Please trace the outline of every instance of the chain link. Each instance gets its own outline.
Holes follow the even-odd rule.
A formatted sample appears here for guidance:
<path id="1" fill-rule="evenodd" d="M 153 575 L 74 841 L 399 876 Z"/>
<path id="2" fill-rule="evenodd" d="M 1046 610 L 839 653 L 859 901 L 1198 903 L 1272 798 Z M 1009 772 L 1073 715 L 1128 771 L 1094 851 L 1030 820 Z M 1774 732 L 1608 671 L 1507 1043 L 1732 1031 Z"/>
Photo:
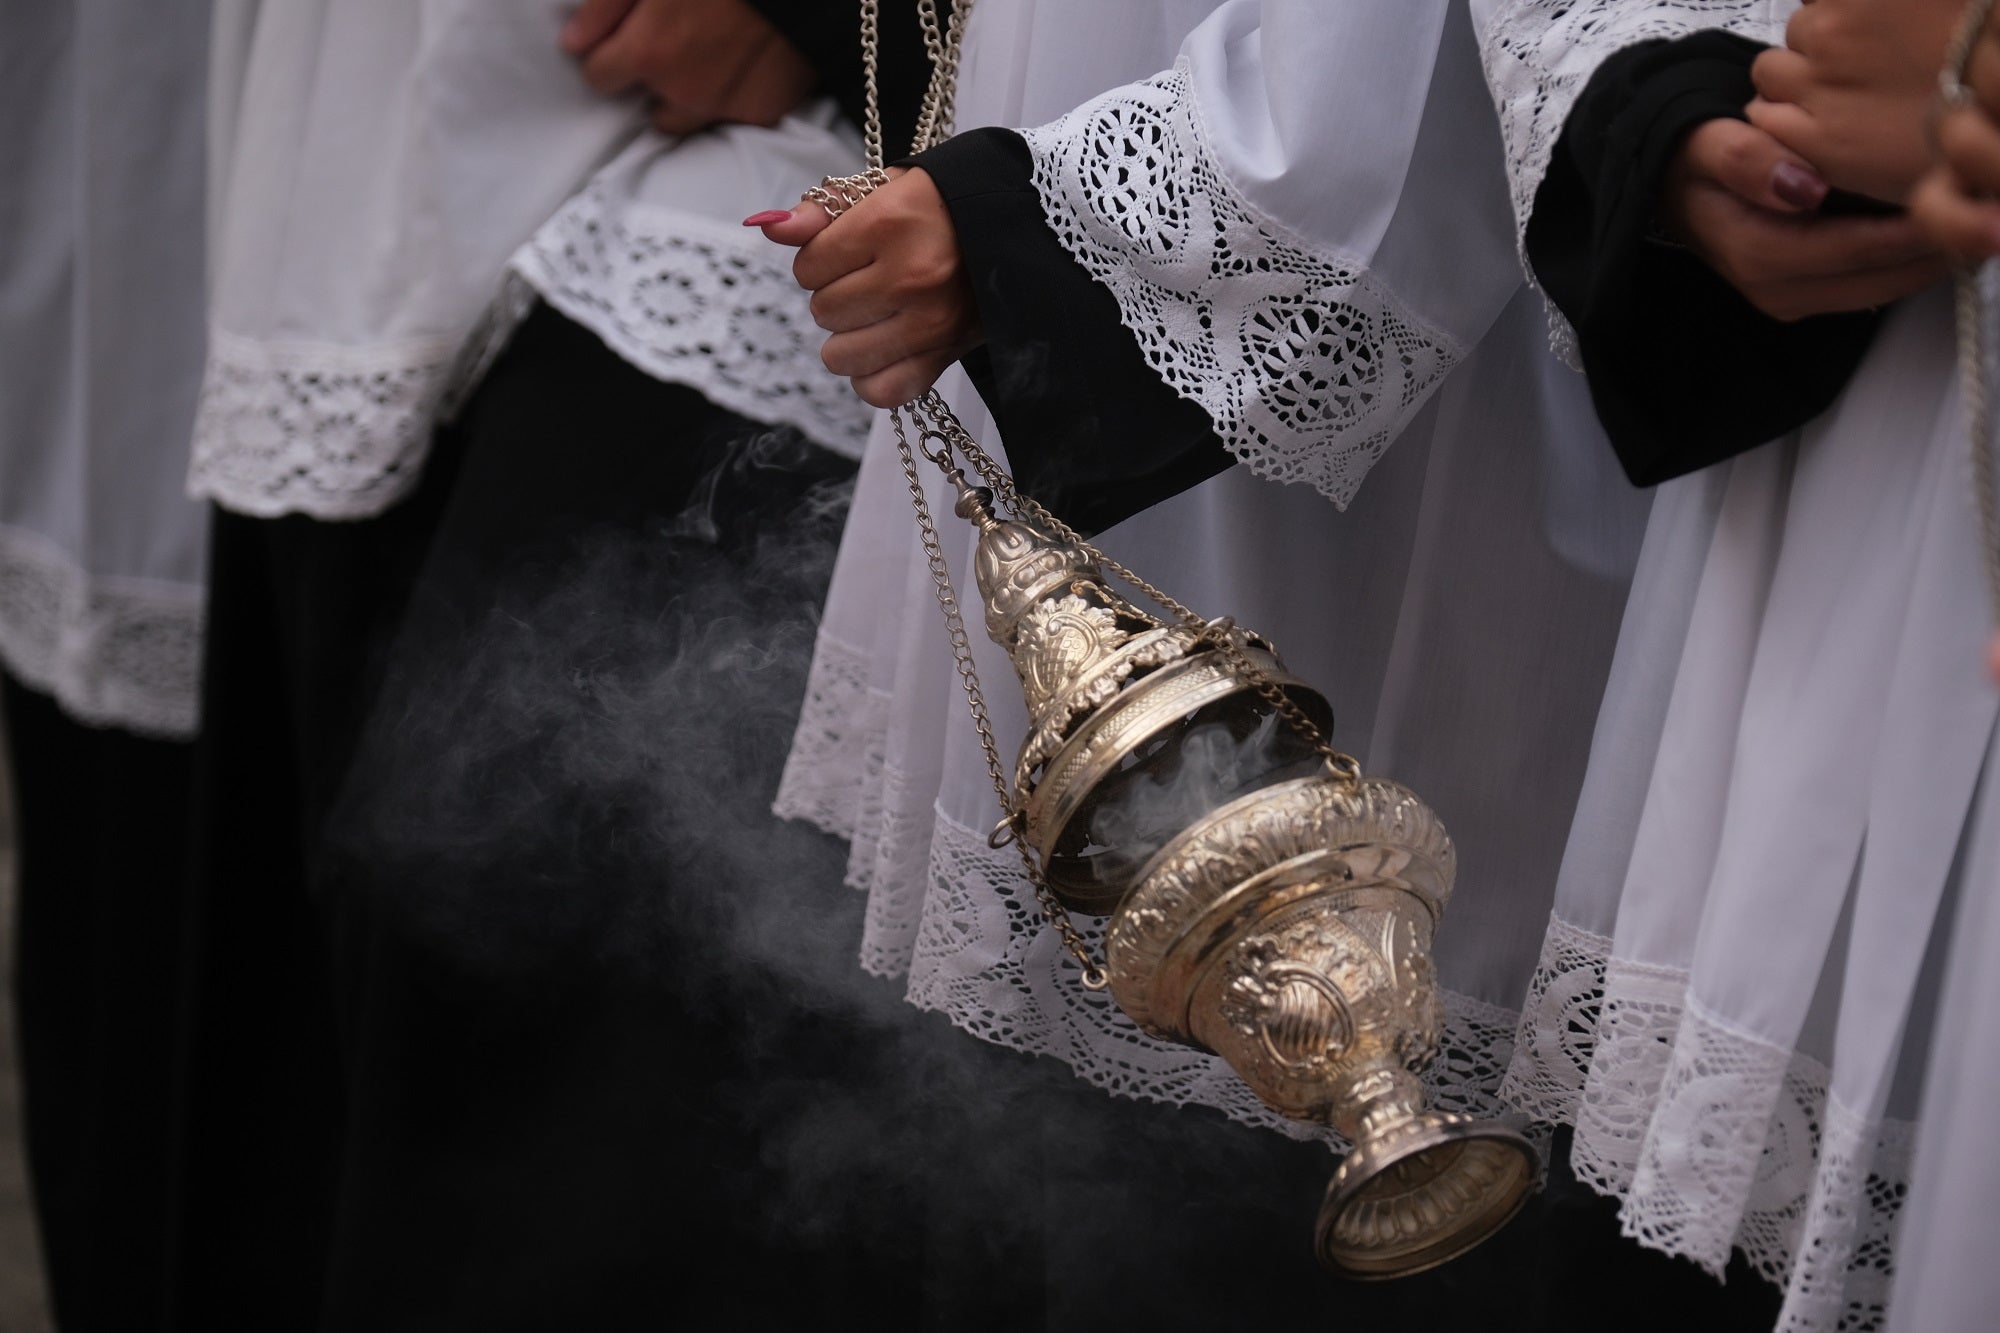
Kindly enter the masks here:
<path id="1" fill-rule="evenodd" d="M 891 419 L 936 598 L 943 614 L 960 682 L 987 765 L 989 777 L 1003 813 L 1002 826 L 1009 831 L 1043 915 L 1081 969 L 1081 982 L 1088 990 L 1102 990 L 1109 986 L 1108 974 L 1052 890 L 1021 833 L 1022 819 L 1009 788 L 971 650 L 970 639 L 901 413 L 892 413 Z M 945 468 L 948 479 L 953 477 L 949 441 L 926 430 L 920 438 L 938 438 L 938 451 L 924 450 L 927 458 Z"/>
<path id="2" fill-rule="evenodd" d="M 1019 492 L 1009 474 L 969 436 L 941 396 L 932 389 L 909 406 L 927 435 L 947 439 L 956 447 L 1005 508 L 1084 552 L 1105 570 L 1129 584 L 1197 634 L 1197 641 L 1209 643 L 1229 664 L 1233 673 L 1270 704 L 1285 722 L 1320 755 L 1336 778 L 1353 783 L 1362 777 L 1358 761 L 1336 749 L 1284 688 L 1250 658 L 1232 621 L 1227 618 L 1212 620 L 1204 617 L 1110 557 L 1037 502 Z"/>

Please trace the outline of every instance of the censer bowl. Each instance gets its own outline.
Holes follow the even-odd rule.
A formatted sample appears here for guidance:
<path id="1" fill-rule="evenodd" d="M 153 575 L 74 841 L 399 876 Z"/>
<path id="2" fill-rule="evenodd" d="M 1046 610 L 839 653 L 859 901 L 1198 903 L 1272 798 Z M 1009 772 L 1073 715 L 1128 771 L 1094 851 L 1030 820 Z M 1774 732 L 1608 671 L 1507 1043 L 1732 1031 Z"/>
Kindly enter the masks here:
<path id="1" fill-rule="evenodd" d="M 1122 835 L 1107 840 L 1096 824 L 1100 811 L 1138 804 L 1139 788 L 1170 788 L 1182 763 L 1181 741 L 1204 728 L 1221 730 L 1240 743 L 1262 731 L 1257 764 L 1232 786 L 1220 787 L 1191 817 L 1242 792 L 1319 766 L 1314 748 L 1288 729 L 1266 725 L 1274 710 L 1215 653 L 1201 653 L 1135 680 L 1108 704 L 1085 717 L 1046 764 L 1025 801 L 1026 839 L 1039 855 L 1047 882 L 1068 908 L 1094 915 L 1108 915 L 1132 885 L 1139 867 L 1188 821 L 1163 808 Z M 1306 683 L 1285 675 L 1271 654 L 1249 650 L 1315 725 L 1331 730 L 1332 709 L 1323 696 Z"/>
<path id="2" fill-rule="evenodd" d="M 1332 1126 L 1355 1145 L 1328 1186 L 1316 1233 L 1317 1252 L 1328 1265 L 1357 1278 L 1394 1277 L 1434 1266 L 1476 1245 L 1512 1217 L 1539 1181 L 1539 1158 L 1515 1122 L 1426 1110 L 1420 1073 L 1435 1056 L 1442 1014 L 1430 958 L 1431 932 L 1451 890 L 1455 854 L 1440 821 L 1413 792 L 1381 779 L 1353 781 L 1324 772 L 1263 787 L 1214 810 L 1159 849 L 1111 920 L 1106 942 L 1113 998 L 1145 1031 L 1220 1054 L 1267 1105 L 1291 1118 Z"/>

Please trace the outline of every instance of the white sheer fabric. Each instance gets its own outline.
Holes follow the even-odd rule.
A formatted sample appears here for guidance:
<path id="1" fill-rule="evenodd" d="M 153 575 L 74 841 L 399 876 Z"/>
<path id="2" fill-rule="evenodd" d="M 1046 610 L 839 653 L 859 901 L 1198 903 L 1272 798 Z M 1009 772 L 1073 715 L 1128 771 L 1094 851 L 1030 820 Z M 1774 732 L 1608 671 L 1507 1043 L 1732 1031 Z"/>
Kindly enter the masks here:
<path id="1" fill-rule="evenodd" d="M 1647 502 L 1618 478 L 1579 383 L 1545 353 L 1538 302 L 1519 285 L 1499 173 L 1488 170 L 1490 199 L 1460 198 L 1452 216 L 1472 228 L 1455 257 L 1476 281 L 1382 287 L 1368 298 L 1387 319 L 1356 320 L 1326 373 L 1400 357 L 1395 328 L 1449 329 L 1459 366 L 1387 410 L 1321 414 L 1285 437 L 1315 481 L 1316 457 L 1374 461 L 1372 478 L 1341 514 L 1306 487 L 1277 487 L 1237 469 L 1106 533 L 1104 546 L 1207 614 L 1229 613 L 1276 640 L 1293 669 L 1330 691 L 1342 741 L 1372 769 L 1410 783 L 1438 807 L 1461 847 L 1460 888 L 1437 945 L 1452 1021 L 1433 1087 L 1444 1104 L 1491 1109 L 1534 961 Z M 908 997 L 992 1041 L 1065 1059 L 1085 1078 L 1122 1095 L 1214 1105 L 1247 1122 L 1276 1122 L 1214 1058 L 1144 1037 L 1103 998 L 1080 990 L 1071 962 L 1042 924 L 1016 864 L 986 848 L 994 798 L 956 684 L 894 451 L 879 426 L 864 464 L 779 809 L 852 838 L 848 881 L 870 894 L 864 966 L 908 978 Z M 1354 206 L 1355 245 L 1303 229 L 1314 213 L 1293 182 L 1250 176 L 1247 145 L 1270 124 L 1253 93 L 1257 49 L 1228 12 L 1206 33 L 1237 69 L 1204 101 L 1193 41 L 1182 73 L 1114 93 L 1034 137 L 1048 210 L 1079 259 L 1110 274 L 1122 233 L 1136 279 L 1106 279 L 1136 333 L 1166 306 L 1183 332 L 1235 299 L 1212 249 L 1193 250 L 1170 281 L 1158 238 L 1181 234 L 1139 218 L 1128 232 L 1064 207 L 1046 164 L 1084 161 L 1069 145 L 1107 142 L 1098 126 L 1195 105 L 1210 128 L 1183 146 L 1209 164 L 1231 161 L 1228 204 L 1202 216 L 1259 238 L 1229 253 L 1309 255 L 1315 261 L 1256 279 L 1267 302 L 1340 318 L 1341 302 L 1374 280 L 1367 256 L 1414 255 L 1425 214 L 1406 217 L 1394 194 Z M 1049 7 L 986 2 L 970 29 L 960 124 L 1043 119 L 1149 58 L 1165 65 L 1178 43 L 1169 20 L 1200 17 L 1138 2 L 1096 7 L 1108 40 L 1082 47 Z M 1415 120 L 1350 123 L 1341 137 L 1356 177 L 1424 198 L 1443 183 L 1417 180 L 1410 145 L 1452 132 L 1498 151 L 1464 14 L 1401 4 L 1373 52 L 1343 56 Z M 1302 346 L 1265 379 L 1234 352 L 1168 356 L 1183 392 L 1207 405 L 1224 382 L 1262 393 L 1322 353 Z M 1005 753 L 1025 723 L 1006 658 L 981 638 L 974 646 Z M 980 439 L 995 435 L 962 376 L 943 386 Z M 1330 57 L 1348 36 L 1320 10 L 1320 24 L 1292 35 Z M 1159 215 L 1181 181 L 1163 175 L 1131 211 Z M 970 536 L 951 533 L 954 568 L 964 571 Z M 1217 151 L 1219 118 L 1236 127 L 1236 149 Z M 1344 198 L 1343 165 L 1314 187 Z M 1286 222 L 1250 204 L 1252 197 L 1285 202 Z M 1440 104 L 1469 119 L 1455 128 L 1430 118 Z M 1355 386 L 1362 399 L 1406 369 Z M 1149 31 L 1157 45 L 1134 50 L 1128 32 Z M 1322 260 L 1351 276 L 1330 285 Z"/>
<path id="2" fill-rule="evenodd" d="M 0 664 L 83 722 L 171 738 L 189 735 L 196 725 L 206 515 L 181 492 L 202 355 L 203 136 L 206 5 L 192 0 L 79 0 L 72 4 L 10 7 L 0 39 L 0 198 Z"/>
<path id="3" fill-rule="evenodd" d="M 571 5 L 558 0 L 382 0 L 272 4 L 232 0 L 218 14 L 217 221 L 211 349 L 194 441 L 192 491 L 245 514 L 361 518 L 390 506 L 413 484 L 437 418 L 468 390 L 537 292 L 649 374 L 695 386 L 720 404 L 761 420 L 797 425 L 828 445 L 856 453 L 867 422 L 856 400 L 820 369 L 804 301 L 776 249 L 736 225 L 744 214 L 860 161 L 855 139 L 820 102 L 771 131 L 736 125 L 677 140 L 642 130 L 642 107 L 593 95 L 555 39 Z"/>
<path id="4" fill-rule="evenodd" d="M 1781 1329 L 1881 1327 L 1906 1203 L 1913 1132 L 1925 1062 L 1957 1062 L 1965 1047 L 1932 1044 L 1946 932 L 1956 896 L 1984 897 L 1985 798 L 1977 795 L 1992 752 L 1997 699 L 1980 672 L 1988 616 L 1963 459 L 1947 307 L 1938 293 L 1897 309 L 1839 404 L 1799 436 L 1662 488 L 1610 681 L 1541 967 L 1509 1072 L 1507 1095 L 1545 1116 L 1574 1120 L 1577 1174 L 1619 1199 L 1629 1235 L 1719 1272 L 1733 1247 L 1785 1291 Z M 1552 144 L 1573 91 L 1612 48 L 1724 18 L 1777 22 L 1792 6 L 1631 5 L 1593 26 L 1590 7 L 1512 6 L 1486 38 L 1502 112 Z M 1565 77 L 1538 103 L 1504 74 L 1523 50 Z M 1531 200 L 1547 150 L 1523 152 L 1518 132 L 1510 145 L 1517 200 Z M 1960 1164 L 1991 1179 L 1992 1153 L 1968 1149 Z"/>
<path id="5" fill-rule="evenodd" d="M 1970 1333 L 1987 1328 L 2000 1304 L 2000 1269 L 1993 1261 L 1991 1217 L 1993 1199 L 2000 1194 L 2000 1156 L 1992 1148 L 1993 1107 L 2000 1102 L 2000 1043 L 1993 1039 L 1992 1022 L 2000 1004 L 2000 898 L 1991 889 L 2000 882 L 2000 782 L 1983 781 L 1969 829 L 1959 881 L 1968 887 L 1950 924 L 1950 955 L 1922 1100 L 1922 1117 L 1899 1244 L 1888 1326 L 1893 1333 Z"/>

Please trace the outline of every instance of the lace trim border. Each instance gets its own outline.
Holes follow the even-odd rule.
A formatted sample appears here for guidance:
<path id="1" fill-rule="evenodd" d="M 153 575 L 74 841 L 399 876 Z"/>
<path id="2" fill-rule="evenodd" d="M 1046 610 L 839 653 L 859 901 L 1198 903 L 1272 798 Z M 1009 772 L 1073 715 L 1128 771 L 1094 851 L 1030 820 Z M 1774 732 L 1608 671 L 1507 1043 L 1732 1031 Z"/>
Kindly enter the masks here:
<path id="1" fill-rule="evenodd" d="M 1720 1278 L 1732 1248 L 1785 1293 L 1779 1330 L 1865 1330 L 1882 1326 L 1893 1272 L 1894 1235 L 1908 1182 L 1914 1126 L 1907 1121 L 1867 1118 L 1832 1094 L 1829 1068 L 1812 1058 L 1773 1045 L 1722 1021 L 1691 996 L 1686 970 L 1618 958 L 1610 939 L 1553 917 L 1523 1013 L 1500 1095 L 1527 1114 L 1576 1125 L 1572 1162 L 1580 1179 L 1620 1202 L 1624 1234 L 1651 1248 L 1690 1259 Z"/>
<path id="2" fill-rule="evenodd" d="M 378 514 L 402 498 L 415 483 L 439 408 L 450 386 L 460 339 L 428 339 L 366 347 L 251 339 L 217 327 L 211 329 L 209 354 L 195 419 L 189 493 L 240 513 L 265 519 L 295 512 L 326 520 L 354 520 Z"/>
<path id="3" fill-rule="evenodd" d="M 592 186 L 563 207 L 514 257 L 510 267 L 557 309 L 595 333 L 618 355 L 655 378 L 695 388 L 716 405 L 765 424 L 794 426 L 816 442 L 851 459 L 861 457 L 874 414 L 820 359 L 821 333 L 811 319 L 807 298 L 773 247 L 746 244 L 740 227 L 732 229 L 705 217 L 651 205 L 622 205 Z"/>
<path id="4" fill-rule="evenodd" d="M 1061 1058 L 1082 1079 L 1113 1095 L 1174 1105 L 1206 1104 L 1245 1124 L 1346 1146 L 1329 1128 L 1290 1121 L 1265 1106 L 1219 1057 L 1142 1034 L 1106 994 L 1086 991 L 1075 976 L 1076 965 L 1041 917 L 1012 849 L 993 850 L 984 835 L 951 819 L 936 811 L 929 856 L 928 891 L 910 965 L 907 999 L 919 1008 L 939 1012 L 967 1033 L 1013 1050 Z M 1424 1076 L 1433 1106 L 1491 1117 L 1507 1110 L 1495 1093 L 1511 1054 L 1516 1015 L 1475 999 L 1445 992 L 1446 1023 L 1439 1057 Z M 1081 922 L 1093 949 L 1102 950 L 1102 921 Z"/>
<path id="5" fill-rule="evenodd" d="M 858 801 L 863 781 L 862 759 L 867 745 L 880 746 L 886 718 L 869 707 L 868 673 L 870 654 L 840 640 L 822 629 L 817 637 L 800 715 L 772 809 L 777 818 L 804 821 L 838 838 L 856 838 Z"/>
<path id="6" fill-rule="evenodd" d="M 1148 362 L 1176 392 L 1205 409 L 1229 451 L 1259 474 L 1281 482 L 1306 482 L 1342 509 L 1410 416 L 1464 353 L 1456 340 L 1413 315 L 1357 261 L 1313 246 L 1252 207 L 1206 149 L 1185 61 L 1174 70 L 1108 95 L 1026 135 L 1043 210 L 1062 244 L 1113 297 Z"/>
<path id="7" fill-rule="evenodd" d="M 88 725 L 117 727 L 160 739 L 189 739 L 197 728 L 205 591 L 198 586 L 143 580 L 93 577 L 45 539 L 19 529 L 0 527 L 0 662 L 27 686 L 53 696 L 67 714 Z"/>

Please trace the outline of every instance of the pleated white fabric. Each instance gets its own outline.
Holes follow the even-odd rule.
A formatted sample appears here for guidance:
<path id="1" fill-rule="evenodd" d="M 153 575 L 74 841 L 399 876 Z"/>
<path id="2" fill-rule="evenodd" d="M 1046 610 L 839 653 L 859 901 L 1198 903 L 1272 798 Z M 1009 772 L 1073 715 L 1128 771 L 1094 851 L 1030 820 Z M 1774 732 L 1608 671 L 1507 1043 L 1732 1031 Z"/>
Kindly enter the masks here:
<path id="1" fill-rule="evenodd" d="M 1948 302 L 1937 292 L 1899 307 L 1837 406 L 1798 435 L 1663 488 L 1646 540 L 1537 977 L 1525 1012 L 1505 1093 L 1539 1115 L 1576 1124 L 1573 1164 L 1581 1177 L 1618 1198 L 1628 1234 L 1719 1273 L 1733 1248 L 1785 1291 L 1781 1329 L 1881 1328 L 1905 1217 L 1948 1254 L 1954 1225 L 1984 1228 L 1956 1180 L 1911 1192 L 1910 1159 L 1926 1064 L 1961 1118 L 1968 1110 L 1950 1069 L 1974 1049 L 1961 1016 L 1945 1012 L 1945 1042 L 1932 1040 L 1955 902 L 1989 895 L 1990 800 L 1979 793 L 1995 739 L 1996 695 L 1980 669 L 1989 622 L 1954 379 Z M 1748 31 L 1791 5 L 1631 5 L 1587 23 L 1591 9 L 1531 4 L 1506 9 L 1485 37 L 1502 113 L 1541 123 L 1550 142 L 1594 62 L 1632 40 L 1688 30 L 1704 17 Z M 1564 77 L 1531 97 L 1503 72 L 1526 51 Z M 1542 165 L 1515 142 L 1515 197 L 1532 201 Z M 1961 1138 L 1957 1166 L 1990 1180 L 1994 1157 Z M 1978 966 L 1962 937 L 1955 966 L 1969 988 Z"/>
<path id="2" fill-rule="evenodd" d="M 203 166 L 206 6 L 198 0 L 77 0 L 65 5 L 11 6 L 0 23 L 0 192 L 0 664 L 80 721 L 164 737 L 185 737 L 196 727 L 206 518 L 181 488 L 202 362 Z"/>
<path id="3" fill-rule="evenodd" d="M 1837 408 L 1801 435 L 1670 487 L 1654 518 L 1590 773 L 1557 902 L 1555 922 L 1508 1091 L 1545 1116 L 1574 1119 L 1577 1173 L 1622 1200 L 1627 1232 L 1719 1272 L 1733 1246 L 1787 1292 L 1782 1328 L 1879 1326 L 1886 1301 L 1920 1086 L 1940 984 L 1942 930 L 1964 877 L 1959 860 L 1979 829 L 1970 819 L 1993 741 L 1997 699 L 1979 669 L 1987 616 L 1952 382 L 1948 312 L 1935 297 L 1902 308 Z"/>
<path id="4" fill-rule="evenodd" d="M 1648 500 L 1619 479 L 1580 382 L 1548 356 L 1538 302 L 1518 280 L 1502 180 L 1488 167 L 1489 199 L 1467 195 L 1449 218 L 1379 199 L 1352 206 L 1354 246 L 1304 229 L 1313 210 L 1298 196 L 1283 223 L 1258 203 L 1299 190 L 1281 167 L 1267 180 L 1250 172 L 1248 146 L 1272 123 L 1259 97 L 1253 6 L 1232 6 L 1186 46 L 1179 72 L 1106 95 L 1091 86 L 1151 57 L 1164 65 L 1178 45 L 1158 5 L 1100 6 L 1108 43 L 1079 49 L 1051 8 L 987 2 L 970 29 L 960 124 L 1034 121 L 1094 95 L 1091 105 L 1033 136 L 1046 208 L 1074 254 L 1100 271 L 1141 340 L 1165 309 L 1178 330 L 1154 365 L 1218 420 L 1259 423 L 1230 437 L 1251 462 L 1104 534 L 1105 548 L 1207 614 L 1231 614 L 1277 641 L 1292 668 L 1330 693 L 1340 740 L 1370 768 L 1411 784 L 1439 809 L 1460 846 L 1460 887 L 1437 944 L 1451 1021 L 1432 1087 L 1443 1104 L 1491 1110 L 1537 952 Z M 1077 986 L 1074 965 L 1042 923 L 1013 854 L 987 848 L 994 796 L 956 685 L 898 462 L 878 426 L 832 585 L 809 696 L 777 806 L 852 839 L 848 881 L 870 894 L 863 966 L 908 979 L 908 997 L 992 1041 L 1065 1059 L 1082 1077 L 1119 1094 L 1219 1107 L 1240 1119 L 1285 1128 L 1214 1058 L 1144 1037 L 1108 1001 Z M 1443 169 L 1469 190 L 1481 177 L 1424 150 L 1441 136 L 1498 147 L 1462 9 L 1398 5 L 1406 25 L 1374 33 L 1374 50 L 1345 45 L 1339 23 L 1285 30 L 1374 78 L 1408 114 L 1372 124 L 1358 104 L 1332 159 L 1307 155 L 1329 197 L 1343 193 L 1342 161 L 1368 182 L 1400 181 L 1412 206 L 1442 187 L 1423 173 Z M 1110 198 L 1060 186 L 1064 165 L 1088 163 L 1110 124 L 1163 149 L 1147 193 Z M 1314 375 L 1364 401 L 1386 385 L 1384 410 L 1226 416 L 1214 403 L 1275 402 Z M 1256 366 L 1239 331 L 1272 310 L 1345 322 L 1343 342 L 1301 341 Z M 1406 286 L 1375 260 L 1416 254 L 1426 218 L 1440 255 L 1455 228 L 1476 282 Z M 1003 654 L 983 640 L 973 645 L 1004 753 L 1018 742 L 1024 712 Z M 1222 231 L 1230 254 L 1298 257 L 1290 267 L 1248 263 L 1257 299 L 1245 301 L 1214 261 L 1224 247 L 1176 251 L 1180 238 Z M 1399 329 L 1438 329 L 1451 347 L 1408 398 Z M 1193 153 L 1203 188 L 1185 233 L 1166 207 Z M 963 378 L 942 383 L 976 437 L 996 439 Z M 1356 463 L 1345 513 L 1325 503 L 1333 457 Z M 1225 309 L 1244 318 L 1207 341 L 1193 330 Z M 948 535 L 955 569 L 965 570 L 970 534 Z M 1127 277 L 1115 277 L 1117 234 L 1128 235 Z M 1130 48 L 1132 30 L 1162 38 L 1152 52 Z M 1276 487 L 1252 473 L 1264 470 L 1312 484 Z"/>

